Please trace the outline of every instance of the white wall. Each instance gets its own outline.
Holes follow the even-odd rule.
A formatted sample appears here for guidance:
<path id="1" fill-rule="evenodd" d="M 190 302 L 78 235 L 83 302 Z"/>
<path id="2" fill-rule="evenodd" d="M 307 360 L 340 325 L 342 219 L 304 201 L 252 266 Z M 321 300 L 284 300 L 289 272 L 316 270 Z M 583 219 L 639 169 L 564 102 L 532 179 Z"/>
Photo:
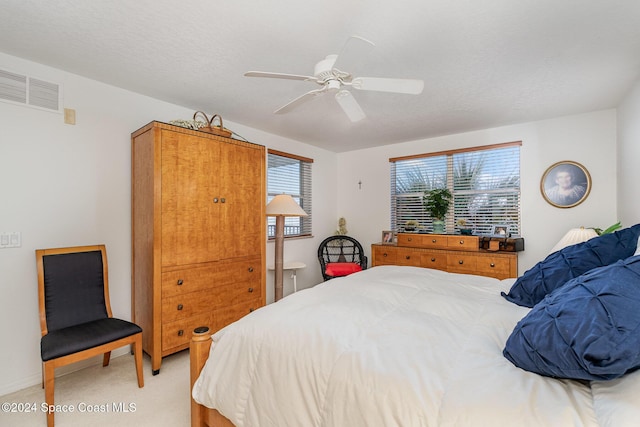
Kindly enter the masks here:
<path id="1" fill-rule="evenodd" d="M 620 219 L 626 224 L 640 223 L 640 200 L 638 188 L 640 181 L 640 78 L 618 109 L 618 210 Z"/>
<path id="2" fill-rule="evenodd" d="M 111 301 L 114 315 L 130 320 L 131 253 L 130 244 L 130 133 L 153 120 L 191 119 L 194 110 L 176 106 L 64 72 L 0 53 L 0 68 L 63 84 L 64 107 L 76 109 L 77 125 L 65 125 L 61 114 L 0 102 L 0 232 L 18 231 L 22 233 L 22 247 L 13 249 L 0 249 L 0 340 L 5 343 L 0 351 L 0 395 L 40 382 L 39 323 L 34 249 L 40 248 L 105 243 L 108 251 Z M 314 232 L 318 237 L 285 243 L 285 259 L 294 258 L 306 262 L 309 268 L 299 272 L 298 283 L 301 288 L 311 286 L 321 279 L 315 253 L 319 240 L 336 225 L 336 198 L 333 191 L 336 180 L 336 154 L 245 127 L 224 120 L 226 126 L 253 142 L 314 159 Z M 273 301 L 273 279 L 271 273 L 267 280 L 268 300 Z M 290 292 L 291 281 L 285 274 L 285 293 Z M 268 244 L 268 256 L 273 257 L 273 245 Z"/>
<path id="3" fill-rule="evenodd" d="M 616 200 L 616 110 L 606 110 L 592 113 L 490 129 L 338 154 L 338 215 L 346 217 L 350 234 L 360 240 L 370 255 L 370 243 L 380 242 L 381 230 L 390 229 L 390 199 L 389 158 L 414 154 L 522 140 L 521 155 L 522 235 L 525 240 L 525 251 L 519 255 L 519 270 L 520 274 L 544 257 L 569 228 L 580 226 L 607 227 L 617 221 Z M 558 209 L 545 202 L 540 192 L 540 180 L 547 167 L 560 160 L 573 160 L 585 166 L 590 173 L 593 182 L 590 196 L 581 204 L 571 209 Z M 357 182 L 362 182 L 361 190 Z"/>

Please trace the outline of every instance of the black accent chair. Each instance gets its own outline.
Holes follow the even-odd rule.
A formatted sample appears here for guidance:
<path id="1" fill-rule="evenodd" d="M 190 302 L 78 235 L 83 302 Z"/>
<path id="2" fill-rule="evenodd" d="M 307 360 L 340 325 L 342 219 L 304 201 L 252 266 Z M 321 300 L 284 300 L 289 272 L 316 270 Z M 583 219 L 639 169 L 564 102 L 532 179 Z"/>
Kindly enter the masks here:
<path id="1" fill-rule="evenodd" d="M 41 340 L 41 355 L 43 363 L 43 387 L 45 391 L 45 401 L 48 406 L 54 405 L 54 386 L 55 368 L 103 354 L 103 367 L 109 364 L 111 351 L 126 345 L 131 345 L 134 354 L 138 385 L 141 389 L 144 385 L 142 362 L 142 329 L 136 324 L 112 317 L 109 299 L 106 249 L 103 245 L 36 250 L 40 322 L 42 335 Z M 47 426 L 54 427 L 54 413 L 47 411 Z"/>
<path id="2" fill-rule="evenodd" d="M 334 235 L 323 240 L 319 246 L 318 251 L 318 259 L 320 264 L 322 276 L 325 281 L 336 277 L 343 276 L 366 269 L 368 260 L 364 253 L 362 246 L 357 240 L 349 236 L 343 235 Z"/>

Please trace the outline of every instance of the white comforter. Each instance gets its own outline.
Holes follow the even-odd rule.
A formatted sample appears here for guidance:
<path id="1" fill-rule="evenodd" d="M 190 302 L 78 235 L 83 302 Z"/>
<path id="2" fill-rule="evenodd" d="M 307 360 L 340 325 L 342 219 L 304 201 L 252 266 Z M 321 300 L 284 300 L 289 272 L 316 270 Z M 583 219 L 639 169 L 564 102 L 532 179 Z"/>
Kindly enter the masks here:
<path id="1" fill-rule="evenodd" d="M 197 402 L 216 409 L 238 426 L 310 427 L 405 426 L 640 426 L 640 371 L 610 382 L 585 383 L 547 378 L 518 369 L 502 356 L 503 345 L 516 323 L 529 311 L 500 297 L 500 291 L 508 290 L 513 280 L 501 281 L 484 277 L 448 273 L 424 268 L 385 266 L 370 269 L 344 278 L 332 280 L 289 296 L 255 312 L 215 334 L 209 359 L 192 392 Z"/>

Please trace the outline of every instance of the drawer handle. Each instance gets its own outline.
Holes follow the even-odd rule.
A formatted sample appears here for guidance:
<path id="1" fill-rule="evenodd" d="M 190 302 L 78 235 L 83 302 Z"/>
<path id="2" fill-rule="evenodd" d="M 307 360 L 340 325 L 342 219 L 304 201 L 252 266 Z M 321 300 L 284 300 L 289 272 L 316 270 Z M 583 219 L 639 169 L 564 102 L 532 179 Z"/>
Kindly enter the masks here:
<path id="1" fill-rule="evenodd" d="M 249 267 L 248 270 L 251 274 L 254 270 L 254 268 L 253 267 Z"/>
<path id="2" fill-rule="evenodd" d="M 178 279 L 177 284 L 179 286 L 183 285 L 183 281 L 182 279 Z"/>
<path id="3" fill-rule="evenodd" d="M 183 308 L 183 304 L 179 304 L 177 307 L 177 310 L 182 310 Z"/>
<path id="4" fill-rule="evenodd" d="M 383 253 L 383 257 L 387 257 L 387 253 Z"/>
<path id="5" fill-rule="evenodd" d="M 219 199 L 220 198 L 215 197 L 213 200 L 213 203 L 218 203 Z"/>
<path id="6" fill-rule="evenodd" d="M 459 242 L 462 246 L 464 244 L 464 240 L 460 240 Z"/>
<path id="7" fill-rule="evenodd" d="M 492 267 L 495 267 L 495 265 L 496 264 L 492 263 L 491 262 L 490 267 L 494 268 Z"/>
<path id="8" fill-rule="evenodd" d="M 255 290 L 251 287 L 249 289 L 248 287 L 248 292 L 251 293 Z"/>
<path id="9" fill-rule="evenodd" d="M 464 261 L 463 260 L 459 260 L 459 264 L 462 265 Z"/>
<path id="10" fill-rule="evenodd" d="M 436 261 L 436 258 L 431 258 L 431 261 L 434 262 Z"/>
<path id="11" fill-rule="evenodd" d="M 226 201 L 226 199 L 225 198 L 221 198 L 220 201 L 221 203 L 225 203 Z"/>
<path id="12" fill-rule="evenodd" d="M 408 255 L 405 257 L 408 261 L 410 258 L 410 256 Z"/>
<path id="13" fill-rule="evenodd" d="M 410 237 L 406 240 L 410 242 L 412 241 L 412 238 Z"/>
<path id="14" fill-rule="evenodd" d="M 254 310 L 254 308 L 250 308 L 249 311 L 249 312 L 253 312 Z"/>
<path id="15" fill-rule="evenodd" d="M 432 239 L 432 243 L 436 243 L 437 241 L 437 239 Z"/>
<path id="16" fill-rule="evenodd" d="M 184 331 L 183 330 L 179 330 L 177 334 L 177 335 L 181 337 L 182 336 L 184 335 Z"/>

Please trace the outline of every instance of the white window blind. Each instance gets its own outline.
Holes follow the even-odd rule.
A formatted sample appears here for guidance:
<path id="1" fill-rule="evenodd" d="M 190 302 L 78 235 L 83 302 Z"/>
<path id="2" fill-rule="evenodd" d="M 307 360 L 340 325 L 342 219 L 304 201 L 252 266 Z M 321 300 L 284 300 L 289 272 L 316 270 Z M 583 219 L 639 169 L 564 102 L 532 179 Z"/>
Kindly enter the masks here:
<path id="1" fill-rule="evenodd" d="M 464 219 L 469 224 L 463 228 L 472 228 L 475 234 L 491 234 L 494 225 L 507 225 L 511 234 L 520 234 L 520 142 L 491 146 L 391 159 L 391 228 L 397 231 L 403 231 L 407 221 L 412 220 L 417 221 L 419 231 L 432 232 L 432 220 L 424 209 L 422 201 L 424 192 L 436 188 L 448 188 L 453 196 L 453 202 L 446 218 L 446 232 L 455 234 L 459 229 L 457 221 Z"/>
<path id="2" fill-rule="evenodd" d="M 269 149 L 268 154 L 267 189 L 268 197 L 267 204 L 275 196 L 283 193 L 290 195 L 303 209 L 307 213 L 308 217 L 285 217 L 285 228 L 284 233 L 285 237 L 312 235 L 312 198 L 311 189 L 313 160 Z M 275 238 L 275 217 L 268 217 L 268 238 Z"/>

